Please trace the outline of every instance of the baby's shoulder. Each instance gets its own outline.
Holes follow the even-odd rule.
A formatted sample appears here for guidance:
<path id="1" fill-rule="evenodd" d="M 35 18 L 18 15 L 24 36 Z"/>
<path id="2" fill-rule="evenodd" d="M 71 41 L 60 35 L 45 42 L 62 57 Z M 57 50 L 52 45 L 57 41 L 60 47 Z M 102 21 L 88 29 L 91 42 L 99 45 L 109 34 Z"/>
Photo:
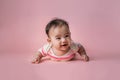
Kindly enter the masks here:
<path id="1" fill-rule="evenodd" d="M 43 49 L 47 52 L 50 50 L 51 46 L 51 44 L 47 43 L 43 45 Z"/>
<path id="2" fill-rule="evenodd" d="M 73 42 L 71 42 L 71 47 L 78 47 L 82 46 L 80 43 L 76 42 L 71 41 Z"/>
<path id="3" fill-rule="evenodd" d="M 52 46 L 48 43 L 45 44 L 40 48 L 37 50 L 41 52 L 44 51 L 45 53 L 49 51 L 51 47 Z"/>
<path id="4" fill-rule="evenodd" d="M 77 52 L 82 45 L 80 43 L 76 42 L 73 42 L 72 40 L 71 45 L 70 47 L 72 51 Z"/>

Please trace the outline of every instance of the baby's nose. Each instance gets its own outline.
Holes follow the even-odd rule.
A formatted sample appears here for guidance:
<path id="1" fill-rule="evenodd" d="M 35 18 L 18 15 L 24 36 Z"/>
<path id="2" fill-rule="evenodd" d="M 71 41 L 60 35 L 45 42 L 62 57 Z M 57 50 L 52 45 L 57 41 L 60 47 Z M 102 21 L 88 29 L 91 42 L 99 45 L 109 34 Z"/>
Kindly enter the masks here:
<path id="1" fill-rule="evenodd" d="M 66 39 L 64 38 L 60 39 L 63 41 L 61 42 L 66 42 Z"/>

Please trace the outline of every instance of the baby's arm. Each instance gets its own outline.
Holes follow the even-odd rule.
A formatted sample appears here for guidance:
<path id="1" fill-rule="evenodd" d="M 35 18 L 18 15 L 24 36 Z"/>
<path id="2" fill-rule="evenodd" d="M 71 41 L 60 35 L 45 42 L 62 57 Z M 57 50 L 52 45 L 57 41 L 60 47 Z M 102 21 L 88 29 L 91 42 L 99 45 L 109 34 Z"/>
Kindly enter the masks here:
<path id="1" fill-rule="evenodd" d="M 80 46 L 78 52 L 84 61 L 89 61 L 89 57 L 87 55 L 85 50 L 83 46 Z"/>
<path id="2" fill-rule="evenodd" d="M 33 56 L 32 64 L 33 63 L 37 64 L 40 63 L 41 59 L 43 56 L 39 51 Z"/>

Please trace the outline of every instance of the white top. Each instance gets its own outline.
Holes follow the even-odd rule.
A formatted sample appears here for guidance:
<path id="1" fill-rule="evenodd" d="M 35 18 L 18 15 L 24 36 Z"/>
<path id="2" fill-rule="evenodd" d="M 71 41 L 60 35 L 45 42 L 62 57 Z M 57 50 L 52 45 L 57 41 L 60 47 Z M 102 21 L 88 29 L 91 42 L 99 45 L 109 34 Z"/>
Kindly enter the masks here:
<path id="1" fill-rule="evenodd" d="M 38 50 L 43 56 L 48 56 L 53 60 L 69 60 L 73 58 L 74 58 L 75 54 L 75 52 L 76 54 L 81 46 L 81 44 L 73 42 L 72 42 L 70 46 L 70 50 L 65 54 L 61 56 L 59 56 L 55 55 L 55 54 L 52 49 L 50 44 L 49 43 L 44 45 L 43 47 Z"/>

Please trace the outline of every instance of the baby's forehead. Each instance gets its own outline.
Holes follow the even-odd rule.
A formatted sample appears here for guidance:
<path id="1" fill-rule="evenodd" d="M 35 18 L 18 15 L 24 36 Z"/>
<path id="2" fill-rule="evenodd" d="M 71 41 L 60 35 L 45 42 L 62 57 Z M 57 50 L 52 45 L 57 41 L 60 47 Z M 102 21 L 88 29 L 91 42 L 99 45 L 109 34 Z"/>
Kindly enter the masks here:
<path id="1" fill-rule="evenodd" d="M 52 31 L 57 30 L 64 30 L 69 31 L 69 28 L 67 26 L 63 25 L 61 26 L 52 26 L 50 30 Z"/>
<path id="2" fill-rule="evenodd" d="M 70 31 L 68 27 L 66 26 L 55 26 L 57 27 L 52 27 L 49 32 L 49 35 L 57 35 L 58 33 L 58 35 L 62 34 L 66 34 L 70 33 Z"/>

